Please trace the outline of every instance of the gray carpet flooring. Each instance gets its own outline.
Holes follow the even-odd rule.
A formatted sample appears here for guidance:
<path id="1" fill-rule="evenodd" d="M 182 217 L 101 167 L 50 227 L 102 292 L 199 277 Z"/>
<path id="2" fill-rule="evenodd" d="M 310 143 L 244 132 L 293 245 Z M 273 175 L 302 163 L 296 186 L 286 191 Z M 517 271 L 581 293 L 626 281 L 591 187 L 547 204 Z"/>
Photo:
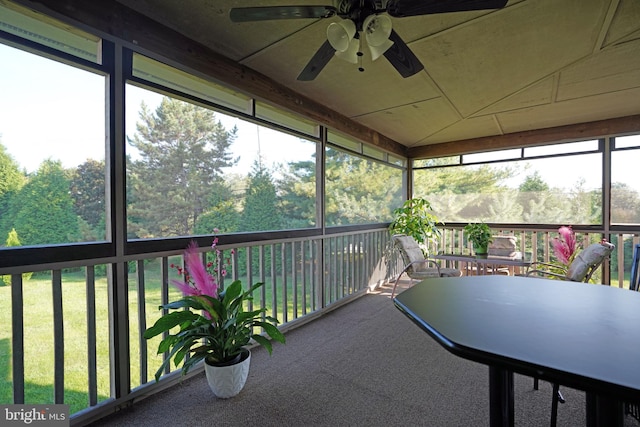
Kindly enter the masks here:
<path id="1" fill-rule="evenodd" d="M 204 373 L 183 382 L 179 385 L 138 402 L 131 407 L 94 423 L 93 427 L 106 426 L 339 426 L 489 426 L 488 367 L 465 360 L 451 354 L 436 343 L 394 307 L 387 287 L 377 291 L 366 295 L 320 318 L 288 332 L 286 345 L 275 344 L 272 358 L 263 348 L 253 348 L 250 373 L 245 387 L 238 396 L 225 400 L 215 398 L 208 388 Z M 515 420 L 517 426 L 549 426 L 552 387 L 544 381 L 536 392 L 531 378 L 515 375 Z M 558 426 L 585 426 L 584 392 L 562 387 L 567 403 L 559 405 Z M 625 427 L 640 426 L 635 420 L 627 417 Z"/>

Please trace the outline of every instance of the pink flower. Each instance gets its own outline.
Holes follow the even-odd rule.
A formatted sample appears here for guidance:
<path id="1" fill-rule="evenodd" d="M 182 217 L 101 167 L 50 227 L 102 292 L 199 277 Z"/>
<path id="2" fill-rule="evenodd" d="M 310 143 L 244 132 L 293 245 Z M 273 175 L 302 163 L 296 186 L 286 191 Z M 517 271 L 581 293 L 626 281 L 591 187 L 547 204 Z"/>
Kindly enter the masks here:
<path id="1" fill-rule="evenodd" d="M 567 266 L 570 262 L 572 257 L 576 250 L 577 243 L 574 232 L 570 226 L 563 226 L 558 229 L 558 232 L 561 238 L 555 237 L 551 243 L 555 257 L 561 262 Z"/>
<path id="2" fill-rule="evenodd" d="M 216 281 L 208 272 L 199 255 L 197 250 L 198 246 L 195 242 L 191 242 L 184 253 L 185 266 L 189 276 L 185 276 L 185 281 L 173 280 L 171 281 L 177 288 L 181 290 L 184 295 L 190 295 L 194 296 L 201 295 L 207 295 L 216 298 L 218 289 Z"/>

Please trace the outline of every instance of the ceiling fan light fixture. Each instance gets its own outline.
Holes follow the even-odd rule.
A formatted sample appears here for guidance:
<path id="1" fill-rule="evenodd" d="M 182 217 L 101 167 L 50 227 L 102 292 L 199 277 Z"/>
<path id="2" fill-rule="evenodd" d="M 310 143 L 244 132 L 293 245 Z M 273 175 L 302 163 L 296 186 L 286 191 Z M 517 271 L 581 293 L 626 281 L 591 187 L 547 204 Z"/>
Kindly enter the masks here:
<path id="1" fill-rule="evenodd" d="M 360 49 L 359 39 L 352 38 L 350 42 L 348 48 L 344 51 L 335 51 L 335 55 L 339 58 L 353 64 L 358 64 L 358 53 Z"/>
<path id="2" fill-rule="evenodd" d="M 338 52 L 344 52 L 348 50 L 356 31 L 355 23 L 348 19 L 344 19 L 337 23 L 331 23 L 327 28 L 327 39 L 333 48 Z"/>
<path id="3" fill-rule="evenodd" d="M 393 41 L 389 39 L 392 29 L 391 19 L 385 15 L 370 15 L 365 20 L 363 24 L 363 29 L 372 57 L 374 61 L 382 55 L 393 45 Z"/>
<path id="4" fill-rule="evenodd" d="M 375 46 L 369 44 L 369 49 L 371 54 L 372 60 L 373 61 L 377 60 L 377 59 L 385 53 L 394 43 L 393 41 L 387 39 L 380 45 Z"/>
<path id="5" fill-rule="evenodd" d="M 391 34 L 392 28 L 392 23 L 390 18 L 386 15 L 370 15 L 364 20 L 363 27 L 368 44 L 376 46 L 381 44 L 388 40 Z"/>

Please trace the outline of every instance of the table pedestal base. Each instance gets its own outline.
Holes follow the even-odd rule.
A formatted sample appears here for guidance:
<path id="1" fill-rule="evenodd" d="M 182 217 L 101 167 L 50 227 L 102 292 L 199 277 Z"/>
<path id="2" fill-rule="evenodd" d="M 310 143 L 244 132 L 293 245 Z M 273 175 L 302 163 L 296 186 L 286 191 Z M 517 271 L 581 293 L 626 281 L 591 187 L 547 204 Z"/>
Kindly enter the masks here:
<path id="1" fill-rule="evenodd" d="M 514 427 L 514 393 L 513 372 L 492 366 L 489 366 L 489 373 L 490 407 L 490 423 L 491 427 Z"/>
<path id="2" fill-rule="evenodd" d="M 587 427 L 604 427 L 613 426 L 622 427 L 624 424 L 624 416 L 622 403 L 615 399 L 608 398 L 608 397 L 587 392 L 586 397 L 586 423 Z"/>

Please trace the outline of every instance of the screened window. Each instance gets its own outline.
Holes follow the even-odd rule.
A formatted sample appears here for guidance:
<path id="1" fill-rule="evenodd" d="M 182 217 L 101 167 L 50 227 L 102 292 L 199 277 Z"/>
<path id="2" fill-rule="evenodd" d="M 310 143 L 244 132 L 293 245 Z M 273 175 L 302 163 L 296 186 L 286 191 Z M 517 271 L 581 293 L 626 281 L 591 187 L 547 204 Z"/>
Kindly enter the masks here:
<path id="1" fill-rule="evenodd" d="M 315 160 L 316 142 L 308 140 L 189 103 L 129 84 L 126 91 L 127 149 L 127 202 L 128 234 L 130 239 L 170 237 L 243 231 L 262 231 L 312 227 L 316 225 Z"/>
<path id="2" fill-rule="evenodd" d="M 602 153 L 593 153 L 537 158 L 522 158 L 510 161 L 471 165 L 434 167 L 414 170 L 414 195 L 424 197 L 430 201 L 438 218 L 445 222 L 467 222 L 480 221 L 496 223 L 571 224 L 602 224 Z M 597 141 L 589 141 L 589 148 L 597 147 Z M 541 149 L 540 153 L 550 153 Z M 552 151 L 557 152 L 555 146 Z"/>
<path id="3" fill-rule="evenodd" d="M 390 221 L 392 217 L 392 210 L 402 204 L 402 169 L 377 161 L 354 155 L 338 149 L 329 147 L 326 151 L 326 169 L 325 176 L 326 188 L 325 205 L 327 226 L 373 223 Z"/>
<path id="4" fill-rule="evenodd" d="M 28 246 L 108 240 L 106 232 L 105 151 L 105 77 L 100 75 L 0 44 L 0 169 L 0 245 L 13 246 Z"/>
<path id="5" fill-rule="evenodd" d="M 611 222 L 614 224 L 640 224 L 640 185 L 634 172 L 640 163 L 640 135 L 627 136 L 615 138 L 615 146 L 617 150 L 611 153 Z M 620 148 L 629 148 L 631 149 L 618 150 Z"/>

